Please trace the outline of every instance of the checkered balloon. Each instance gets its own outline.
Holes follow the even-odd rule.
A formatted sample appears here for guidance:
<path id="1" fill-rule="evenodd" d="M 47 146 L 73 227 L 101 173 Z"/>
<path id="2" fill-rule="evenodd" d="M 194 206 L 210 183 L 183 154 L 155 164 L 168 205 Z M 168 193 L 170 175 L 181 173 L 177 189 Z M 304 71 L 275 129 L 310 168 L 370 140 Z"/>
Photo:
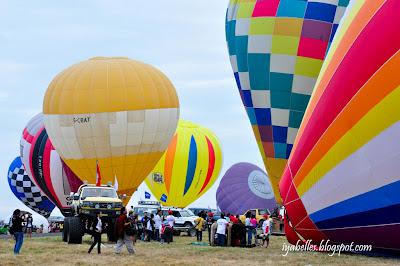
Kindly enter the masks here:
<path id="1" fill-rule="evenodd" d="M 273 187 L 275 196 L 279 195 L 278 183 L 291 152 L 300 125 L 327 52 L 343 15 L 350 0 L 231 0 L 226 14 L 226 35 L 230 59 L 241 98 L 248 115 L 271 182 Z"/>
<path id="2" fill-rule="evenodd" d="M 11 164 L 8 171 L 8 181 L 10 188 L 16 197 L 28 207 L 39 214 L 47 218 L 49 217 L 51 213 L 55 206 L 39 189 L 31 180 L 27 174 L 21 161 L 20 157 L 16 157 Z"/>

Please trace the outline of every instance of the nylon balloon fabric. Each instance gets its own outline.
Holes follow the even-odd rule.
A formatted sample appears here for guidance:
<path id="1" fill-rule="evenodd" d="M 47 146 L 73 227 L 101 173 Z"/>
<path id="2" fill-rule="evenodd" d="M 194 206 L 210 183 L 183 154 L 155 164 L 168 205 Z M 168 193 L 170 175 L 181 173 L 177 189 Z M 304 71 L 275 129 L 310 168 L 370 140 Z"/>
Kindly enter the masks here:
<path id="1" fill-rule="evenodd" d="M 286 209 L 287 215 L 297 234 L 316 243 L 329 239 L 335 243 L 367 244 L 377 248 L 400 250 L 400 163 L 400 114 L 399 110 L 400 102 L 400 29 L 399 24 L 400 2 L 396 0 L 377 0 L 375 1 L 354 1 L 347 13 L 333 43 L 316 84 L 315 91 L 306 112 L 289 161 L 280 182 L 280 192 Z"/>
<path id="2" fill-rule="evenodd" d="M 267 174 L 259 167 L 250 163 L 243 162 L 232 165 L 226 172 L 222 178 L 217 190 L 216 197 L 217 205 L 222 212 L 233 214 L 242 214 L 251 209 L 269 209 L 271 214 L 277 206 L 275 199 L 273 190 Z"/>
<path id="3" fill-rule="evenodd" d="M 40 190 L 32 181 L 25 170 L 20 157 L 16 157 L 10 165 L 8 171 L 7 179 L 10 188 L 13 193 L 17 198 L 29 208 L 39 214 L 47 218 L 49 217 L 55 206 Z"/>
<path id="4" fill-rule="evenodd" d="M 196 200 L 208 190 L 214 183 L 218 177 L 222 164 L 222 154 L 219 142 L 215 134 L 208 129 L 202 126 L 188 121 L 180 120 L 178 126 L 177 130 L 167 150 L 151 173 L 145 180 L 147 185 L 153 194 L 164 206 L 185 207 Z"/>
<path id="5" fill-rule="evenodd" d="M 291 152 L 292 147 L 323 62 L 343 14 L 348 4 L 348 0 L 333 1 L 279 0 L 231 0 L 226 14 L 226 37 L 231 64 L 242 101 L 247 113 L 278 202 L 281 202 L 278 189 L 278 183 Z"/>

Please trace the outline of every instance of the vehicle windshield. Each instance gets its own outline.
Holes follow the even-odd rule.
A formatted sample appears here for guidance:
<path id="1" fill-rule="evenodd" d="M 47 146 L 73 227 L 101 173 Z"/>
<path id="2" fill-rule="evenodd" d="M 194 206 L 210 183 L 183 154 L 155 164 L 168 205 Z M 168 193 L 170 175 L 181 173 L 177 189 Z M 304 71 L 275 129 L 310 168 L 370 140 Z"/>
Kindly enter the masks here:
<path id="1" fill-rule="evenodd" d="M 113 198 L 117 198 L 117 195 L 114 189 L 110 188 L 98 187 L 86 187 L 88 188 L 83 188 L 82 197 L 102 197 Z"/>
<path id="2" fill-rule="evenodd" d="M 182 217 L 187 217 L 194 216 L 194 214 L 190 214 L 188 210 L 183 210 L 180 212 Z"/>
<path id="3" fill-rule="evenodd" d="M 143 207 L 134 207 L 134 213 L 140 216 L 143 216 L 146 211 L 149 215 L 152 213 L 154 213 L 155 214 L 157 209 L 153 208 Z"/>
<path id="4" fill-rule="evenodd" d="M 262 209 L 264 210 L 259 210 L 259 215 L 263 215 L 266 214 L 270 215 L 270 213 L 268 209 Z"/>

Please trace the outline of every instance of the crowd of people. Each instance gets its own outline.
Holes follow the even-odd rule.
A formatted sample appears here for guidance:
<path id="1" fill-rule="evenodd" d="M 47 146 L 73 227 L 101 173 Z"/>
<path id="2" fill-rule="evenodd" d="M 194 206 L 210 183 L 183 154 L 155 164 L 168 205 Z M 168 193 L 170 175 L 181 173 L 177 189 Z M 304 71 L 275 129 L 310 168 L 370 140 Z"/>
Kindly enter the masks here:
<path id="1" fill-rule="evenodd" d="M 225 246 L 229 245 L 235 246 L 249 247 L 259 245 L 268 247 L 271 230 L 271 218 L 265 213 L 261 227 L 255 216 L 248 212 L 244 221 L 241 220 L 239 215 L 225 214 L 222 212 L 217 220 L 212 212 L 200 211 L 197 218 L 194 221 L 194 227 L 196 231 L 196 237 L 198 242 L 203 242 L 203 231 L 208 231 L 208 240 L 210 245 Z M 168 211 L 168 215 L 163 215 L 161 209 L 157 210 L 156 214 L 150 213 L 145 213 L 141 219 L 131 210 L 127 212 L 126 208 L 122 208 L 121 214 L 117 219 L 115 225 L 114 232 L 116 239 L 115 254 L 121 254 L 123 246 L 126 246 L 129 254 L 135 254 L 134 247 L 137 240 L 148 242 L 153 241 L 157 241 L 161 244 L 173 242 L 173 233 L 175 222 L 175 218 L 172 211 Z M 21 215 L 21 211 L 17 209 L 10 220 L 10 232 L 14 237 L 15 241 L 14 254 L 19 254 L 23 243 L 24 233 L 24 227 L 29 238 L 31 237 L 33 225 L 33 220 L 31 215 L 25 216 Z M 108 230 L 108 224 L 102 221 L 101 212 L 98 212 L 92 223 L 87 225 L 93 241 L 88 251 L 89 254 L 97 244 L 97 252 L 101 254 L 101 244 L 102 234 Z M 57 229 L 55 224 L 51 224 L 49 227 Z M 262 241 L 261 245 L 258 240 Z"/>
<path id="2" fill-rule="evenodd" d="M 245 216 L 246 217 L 244 222 L 241 220 L 239 215 L 227 214 L 221 213 L 220 219 L 216 220 L 215 231 L 215 235 L 214 242 L 210 241 L 210 242 L 218 246 L 227 246 L 227 236 L 230 235 L 230 245 L 232 246 L 251 247 L 260 245 L 264 247 L 268 247 L 269 243 L 269 237 L 271 233 L 271 228 L 272 226 L 271 219 L 268 214 L 265 214 L 262 219 L 263 221 L 260 227 L 259 225 L 259 221 L 257 221 L 256 216 L 250 212 L 247 212 Z M 211 236 L 212 234 L 212 228 L 211 230 Z M 261 243 L 258 241 L 261 240 Z"/>
<path id="3" fill-rule="evenodd" d="M 156 215 L 152 214 L 144 213 L 144 216 L 139 220 L 138 215 L 131 210 L 127 212 L 126 208 L 122 208 L 121 215 L 117 218 L 115 226 L 115 235 L 117 239 L 115 250 L 115 254 L 120 254 L 125 245 L 129 254 L 134 254 L 134 246 L 137 240 L 141 240 L 147 242 L 154 241 L 158 241 L 162 244 L 165 243 L 169 243 L 173 241 L 173 228 L 175 223 L 175 219 L 170 210 L 165 218 L 160 210 L 157 210 Z M 93 242 L 88 251 L 89 254 L 96 245 L 99 255 L 101 252 L 101 234 L 106 231 L 108 225 L 102 222 L 100 212 L 91 226 L 91 229 L 93 238 Z"/>

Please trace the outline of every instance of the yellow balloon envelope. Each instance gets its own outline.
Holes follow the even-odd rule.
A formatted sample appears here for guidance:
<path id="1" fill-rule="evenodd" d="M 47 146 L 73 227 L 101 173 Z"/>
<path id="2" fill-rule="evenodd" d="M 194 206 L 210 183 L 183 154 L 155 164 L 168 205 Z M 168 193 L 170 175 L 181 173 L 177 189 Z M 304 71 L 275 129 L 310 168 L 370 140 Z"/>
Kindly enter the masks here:
<path id="1" fill-rule="evenodd" d="M 152 66 L 126 58 L 115 57 L 111 58 L 97 57 L 76 64 L 63 71 L 54 78 L 48 88 L 44 99 L 43 108 L 45 126 L 52 143 L 65 162 L 81 179 L 92 183 L 96 182 L 96 165 L 98 165 L 101 173 L 101 183 L 118 181 L 118 194 L 128 194 L 128 199 L 154 167 L 161 157 L 175 132 L 179 117 L 179 102 L 174 86 L 164 74 Z"/>
<path id="2" fill-rule="evenodd" d="M 146 179 L 146 183 L 152 192 L 161 203 L 165 206 L 185 207 L 197 199 L 207 191 L 214 183 L 218 177 L 222 164 L 222 152 L 217 137 L 209 130 L 196 124 L 186 121 L 180 120 L 177 131 L 172 140 L 167 150 L 152 172 Z"/>

